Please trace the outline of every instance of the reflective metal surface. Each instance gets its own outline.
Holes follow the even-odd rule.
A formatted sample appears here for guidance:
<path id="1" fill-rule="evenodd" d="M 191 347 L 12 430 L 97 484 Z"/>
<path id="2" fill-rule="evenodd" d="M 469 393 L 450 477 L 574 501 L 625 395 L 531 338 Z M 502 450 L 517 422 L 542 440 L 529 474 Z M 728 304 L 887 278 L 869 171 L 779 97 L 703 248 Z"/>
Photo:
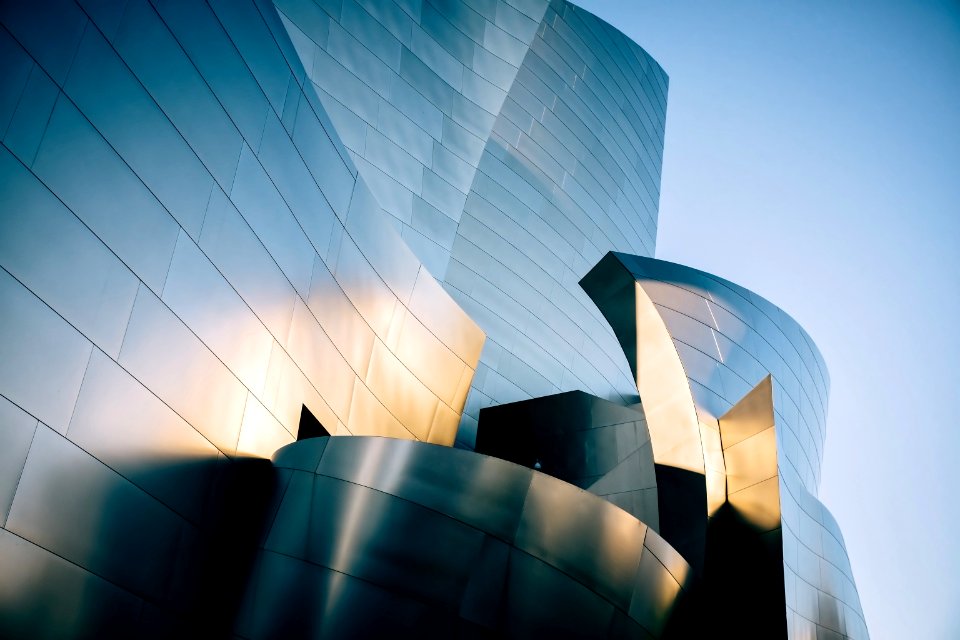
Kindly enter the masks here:
<path id="1" fill-rule="evenodd" d="M 838 527 L 815 495 L 819 480 L 825 425 L 828 379 L 823 360 L 809 336 L 783 311 L 748 290 L 712 275 L 668 262 L 610 252 L 581 282 L 615 330 L 634 369 L 655 456 L 669 456 L 673 464 L 657 466 L 660 505 L 670 502 L 670 489 L 660 476 L 667 469 L 679 469 L 686 460 L 703 465 L 709 524 L 697 542 L 704 551 L 706 591 L 736 575 L 747 590 L 763 584 L 784 594 L 786 618 L 754 619 L 756 637 L 786 634 L 790 637 L 812 637 L 819 633 L 862 639 L 868 636 L 851 569 Z M 665 523 L 661 505 L 661 532 L 681 553 L 690 549 Z M 780 599 L 759 588 L 757 597 L 767 604 L 757 608 L 767 613 Z M 717 604 L 731 592 L 718 585 L 712 601 L 720 612 L 735 605 Z M 755 559 L 741 563 L 723 561 L 735 553 Z M 732 622 L 739 633 L 745 629 Z"/>
<path id="2" fill-rule="evenodd" d="M 234 632 L 242 637 L 255 638 L 276 636 L 347 637 L 392 634 L 439 637 L 466 633 L 520 638 L 550 632 L 566 637 L 661 637 L 669 634 L 672 616 L 688 587 L 689 566 L 653 531 L 628 513 L 567 483 L 495 458 L 416 442 L 379 438 L 353 437 L 297 442 L 278 451 L 274 462 L 285 486 L 277 492 L 270 512 L 276 513 L 264 538 Z"/>
<path id="3" fill-rule="evenodd" d="M 782 311 L 742 287 L 692 269 L 613 251 L 653 255 L 668 79 L 657 63 L 620 32 L 564 0 L 244 0 L 172 1 L 12 0 L 0 3 L 0 575 L 0 637 L 220 636 L 232 628 L 245 637 L 370 635 L 398 629 L 425 636 L 478 635 L 684 636 L 702 616 L 711 577 L 738 569 L 712 560 L 753 552 L 759 573 L 739 572 L 744 587 L 773 593 L 789 637 L 867 635 L 840 529 L 815 497 L 823 449 L 828 379 L 811 339 Z M 293 445 L 305 414 L 316 418 L 319 433 L 397 438 L 315 438 Z M 473 449 L 483 408 L 482 446 L 545 473 L 439 444 Z"/>
<path id="4" fill-rule="evenodd" d="M 652 256 L 655 242 L 667 90 L 667 75 L 647 53 L 609 25 L 567 2 L 553 1 L 547 7 L 497 114 L 479 159 L 450 252 L 444 283 L 456 300 L 473 315 L 489 337 L 458 433 L 458 446 L 471 447 L 478 413 L 482 407 L 578 389 L 617 403 L 636 403 L 636 390 L 615 338 L 576 283 L 609 249 Z"/>
<path id="5" fill-rule="evenodd" d="M 646 419 L 663 507 L 660 514 L 660 531 L 699 571 L 703 569 L 707 530 L 707 516 L 724 501 L 723 457 L 708 455 L 709 430 L 699 419 L 682 364 L 678 358 L 669 333 L 652 302 L 630 272 L 610 253 L 581 280 L 581 285 L 610 323 L 621 344 L 633 371 Z"/>
<path id="6" fill-rule="evenodd" d="M 659 514 L 655 465 L 645 418 L 641 406 L 624 407 L 579 391 L 484 408 L 480 413 L 476 451 L 523 465 L 587 490 L 618 506 L 659 532 Z"/>
<path id="7" fill-rule="evenodd" d="M 199 552 L 216 527 L 208 521 L 228 468 L 243 468 L 243 456 L 266 457 L 295 439 L 304 407 L 332 434 L 381 434 L 452 444 L 485 336 L 424 266 L 375 199 L 339 136 L 300 57 L 291 25 L 270 2 L 96 2 L 64 0 L 37 3 L 17 0 L 0 4 L 0 378 L 3 456 L 0 461 L 3 590 L 0 596 L 0 636 L 65 636 L 125 629 L 130 635 L 182 621 L 217 554 Z"/>
<path id="8" fill-rule="evenodd" d="M 305 403 L 332 432 L 380 433 L 450 443 L 483 340 L 482 332 L 435 283 L 390 224 L 339 141 L 275 9 L 264 3 L 175 4 L 135 0 L 119 10 L 97 10 L 64 2 L 49 7 L 27 2 L 4 3 L 4 64 L 15 70 L 9 89 L 16 98 L 0 157 L 4 181 L 2 267 L 78 332 L 77 339 L 109 355 L 223 452 L 267 455 L 292 438 L 298 408 Z M 38 36 L 50 28 L 52 12 L 79 37 L 69 49 Z M 13 401 L 34 414 L 53 410 L 49 401 L 32 400 L 9 387 Z M 278 401 L 273 378 L 302 389 Z M 60 430 L 65 418 L 42 415 Z M 58 366 L 59 376 L 84 365 Z M 30 344 L 35 339 L 30 332 L 14 339 Z M 251 109 L 257 127 L 246 126 Z"/>
<path id="9" fill-rule="evenodd" d="M 652 256 L 655 240 L 667 86 L 666 74 L 640 47 L 597 18 L 565 1 L 411 2 L 355 0 L 317 5 L 301 0 L 277 1 L 278 13 L 317 96 L 369 190 L 413 252 L 487 333 L 488 341 L 457 437 L 459 446 L 472 448 L 479 409 L 487 406 L 579 388 L 616 402 L 636 396 L 616 343 L 575 281 L 609 249 Z"/>

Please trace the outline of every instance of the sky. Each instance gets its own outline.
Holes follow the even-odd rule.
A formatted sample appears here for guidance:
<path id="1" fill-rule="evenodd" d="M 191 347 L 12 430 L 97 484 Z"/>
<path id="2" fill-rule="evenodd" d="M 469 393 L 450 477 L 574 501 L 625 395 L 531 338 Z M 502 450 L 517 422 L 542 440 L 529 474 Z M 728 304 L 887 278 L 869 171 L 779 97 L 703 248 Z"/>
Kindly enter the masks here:
<path id="1" fill-rule="evenodd" d="M 574 0 L 636 40 L 670 75 L 657 257 L 702 269 L 741 284 L 777 304 L 803 325 L 820 348 L 832 377 L 821 497 L 842 528 L 872 639 L 960 639 L 960 500 L 957 464 L 960 448 L 960 336 L 954 326 L 960 318 L 960 2 L 810 1 Z"/>

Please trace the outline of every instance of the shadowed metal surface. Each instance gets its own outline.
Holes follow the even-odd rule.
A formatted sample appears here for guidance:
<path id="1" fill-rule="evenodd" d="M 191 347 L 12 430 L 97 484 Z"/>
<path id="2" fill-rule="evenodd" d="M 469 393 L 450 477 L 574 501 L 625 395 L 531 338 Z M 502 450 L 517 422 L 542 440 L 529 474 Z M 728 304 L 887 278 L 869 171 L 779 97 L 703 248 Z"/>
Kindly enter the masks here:
<path id="1" fill-rule="evenodd" d="M 524 637 L 550 633 L 566 637 L 661 637 L 669 633 L 671 616 L 689 583 L 689 566 L 659 536 L 640 521 L 599 498 L 559 480 L 492 457 L 420 443 L 383 438 L 315 438 L 278 450 L 274 463 L 279 475 L 272 524 L 266 533 L 236 631 L 248 638 L 272 637 L 280 628 L 287 634 L 338 637 L 391 632 L 441 637 L 470 631 Z"/>
<path id="2" fill-rule="evenodd" d="M 624 509 L 659 532 L 659 516 L 655 467 L 648 430 L 642 409 L 639 405 L 625 407 L 579 391 L 484 408 L 480 413 L 476 451 L 523 465 L 587 490 Z"/>

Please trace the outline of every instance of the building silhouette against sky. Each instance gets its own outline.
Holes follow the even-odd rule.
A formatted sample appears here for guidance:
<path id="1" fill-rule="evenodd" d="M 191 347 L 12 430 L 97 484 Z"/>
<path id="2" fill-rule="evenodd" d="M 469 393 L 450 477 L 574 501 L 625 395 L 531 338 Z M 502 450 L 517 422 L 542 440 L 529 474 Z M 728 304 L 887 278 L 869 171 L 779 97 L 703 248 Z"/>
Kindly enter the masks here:
<path id="1" fill-rule="evenodd" d="M 667 89 L 667 75 L 642 49 L 609 25 L 566 1 L 437 1 L 5 2 L 0 9 L 0 305 L 0 635 L 18 637 L 221 635 L 250 638 L 359 635 L 681 637 L 717 631 L 746 637 L 867 638 L 867 632 L 839 527 L 817 498 L 829 381 L 820 353 L 803 329 L 771 302 L 716 276 L 654 259 Z"/>

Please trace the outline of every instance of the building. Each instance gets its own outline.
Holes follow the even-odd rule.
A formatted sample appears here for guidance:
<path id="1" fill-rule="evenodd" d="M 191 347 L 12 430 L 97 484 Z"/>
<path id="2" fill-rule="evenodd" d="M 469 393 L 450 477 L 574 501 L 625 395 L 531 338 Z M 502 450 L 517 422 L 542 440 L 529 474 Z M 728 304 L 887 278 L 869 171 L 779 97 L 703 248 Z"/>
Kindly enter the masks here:
<path id="1" fill-rule="evenodd" d="M 0 396 L 0 635 L 14 637 L 230 635 L 241 637 L 370 635 L 388 630 L 423 636 L 556 635 L 683 638 L 704 625 L 763 637 L 867 637 L 840 529 L 815 497 L 825 428 L 827 372 L 809 336 L 777 307 L 720 278 L 653 259 L 667 89 L 667 75 L 642 49 L 606 23 L 562 0 L 252 0 L 168 1 L 24 0 L 0 4 Z"/>

